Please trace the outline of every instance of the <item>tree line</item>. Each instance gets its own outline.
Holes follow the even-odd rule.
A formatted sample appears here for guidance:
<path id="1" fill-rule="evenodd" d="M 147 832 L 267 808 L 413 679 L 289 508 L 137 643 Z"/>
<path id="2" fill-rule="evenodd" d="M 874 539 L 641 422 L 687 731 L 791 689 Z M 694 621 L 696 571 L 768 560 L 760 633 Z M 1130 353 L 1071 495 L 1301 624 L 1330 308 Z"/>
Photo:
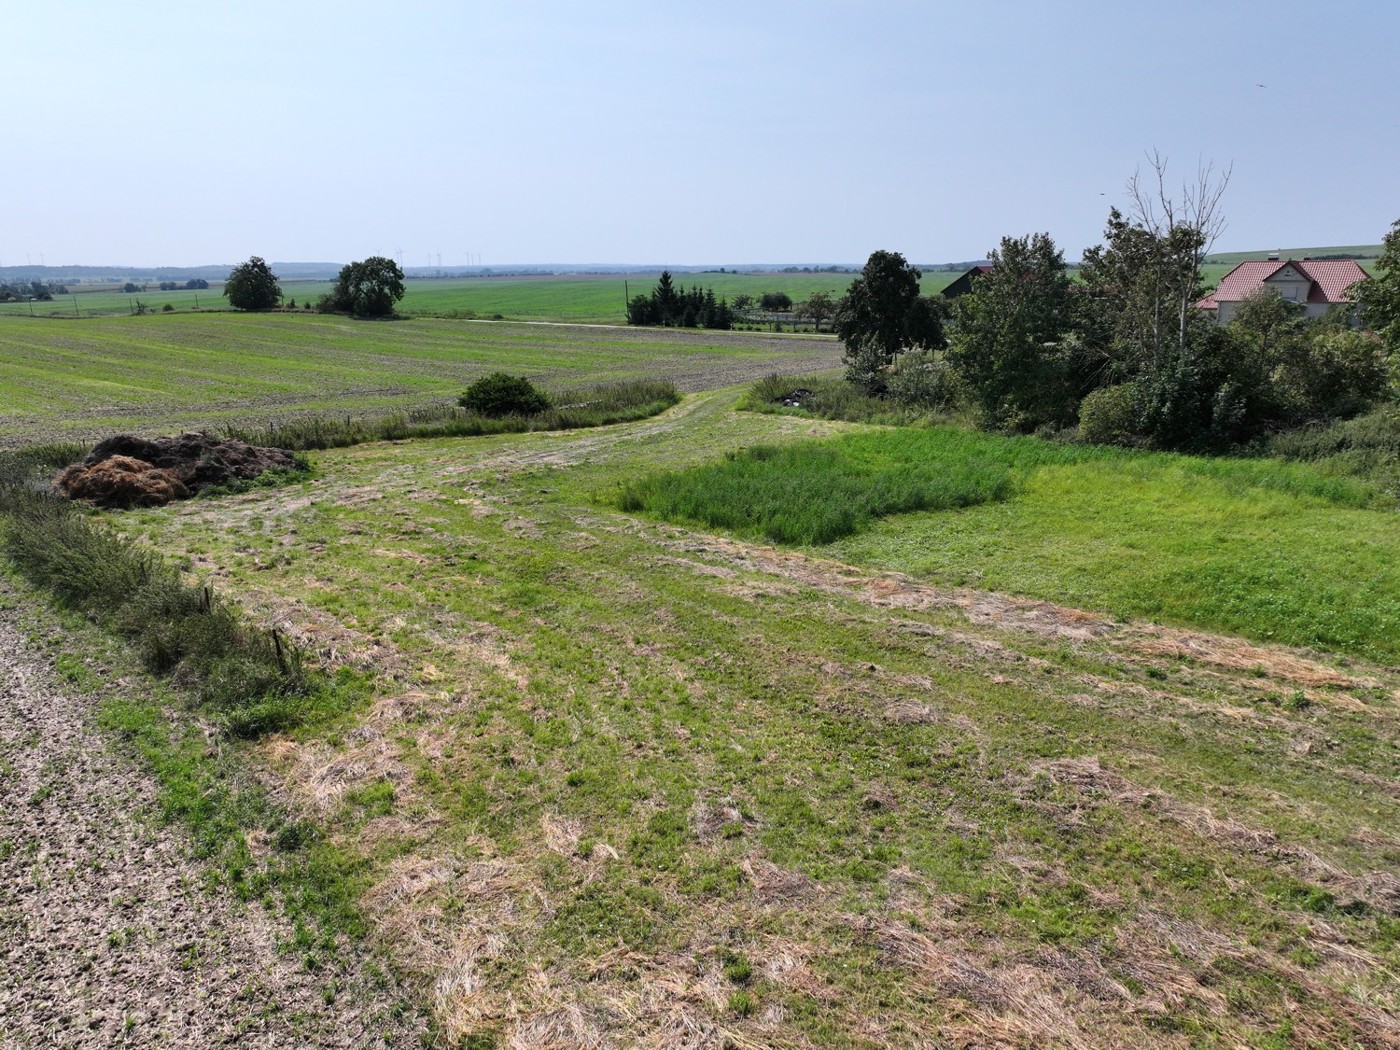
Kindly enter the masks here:
<path id="1" fill-rule="evenodd" d="M 627 320 L 629 325 L 717 329 L 728 330 L 733 328 L 734 312 L 725 298 L 716 298 L 712 288 L 701 289 L 698 285 L 688 290 L 675 284 L 670 271 L 664 271 L 650 294 L 638 294 L 627 303 Z"/>
<path id="2" fill-rule="evenodd" d="M 1396 396 L 1396 363 L 1400 361 L 1400 221 L 1386 238 L 1381 274 L 1354 287 L 1363 328 L 1356 327 L 1352 308 L 1342 307 L 1317 320 L 1270 288 L 1253 293 L 1224 326 L 1195 305 L 1206 293 L 1200 266 L 1221 223 L 1217 205 L 1229 175 L 1213 180 L 1208 171 L 1177 200 L 1163 192 L 1163 166 L 1155 163 L 1152 187 L 1131 182 L 1132 213 L 1111 209 L 1102 243 L 1087 250 L 1075 276 L 1048 233 L 1005 237 L 990 255 L 991 268 L 952 304 L 918 295 L 920 272 L 896 253 L 875 252 L 838 306 L 834 328 L 845 344 L 846 378 L 868 394 L 939 409 L 968 408 L 987 429 L 1018 433 L 1053 432 L 1077 426 L 1086 440 L 1171 449 L 1208 451 L 1226 449 L 1283 428 L 1350 417 Z"/>
<path id="3" fill-rule="evenodd" d="M 51 301 L 55 295 L 65 295 L 69 292 L 65 285 L 46 282 L 37 281 L 0 283 L 0 303 L 34 301 Z"/>

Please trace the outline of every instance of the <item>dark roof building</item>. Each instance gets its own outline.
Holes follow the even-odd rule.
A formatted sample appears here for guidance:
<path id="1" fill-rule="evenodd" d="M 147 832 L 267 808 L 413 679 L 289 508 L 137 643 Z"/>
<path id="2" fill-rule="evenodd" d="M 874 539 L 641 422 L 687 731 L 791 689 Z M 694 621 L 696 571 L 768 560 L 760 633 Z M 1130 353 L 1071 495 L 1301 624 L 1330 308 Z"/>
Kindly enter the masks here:
<path id="1" fill-rule="evenodd" d="M 948 298 L 954 298 L 971 292 L 973 288 L 973 280 L 992 270 L 991 265 L 980 264 L 974 266 L 954 280 L 942 290 L 942 295 Z"/>

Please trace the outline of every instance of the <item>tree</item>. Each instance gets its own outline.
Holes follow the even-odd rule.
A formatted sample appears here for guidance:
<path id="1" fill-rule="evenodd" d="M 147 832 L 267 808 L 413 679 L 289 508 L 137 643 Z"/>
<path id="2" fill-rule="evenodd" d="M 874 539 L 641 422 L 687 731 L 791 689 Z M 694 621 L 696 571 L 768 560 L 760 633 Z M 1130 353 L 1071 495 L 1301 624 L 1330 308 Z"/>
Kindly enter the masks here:
<path id="1" fill-rule="evenodd" d="M 845 345 L 846 378 L 872 395 L 881 396 L 888 391 L 888 371 L 900 354 L 912 349 L 931 350 L 945 347 L 942 304 L 920 295 L 921 271 L 895 252 L 875 251 L 838 304 L 832 328 Z"/>
<path id="2" fill-rule="evenodd" d="M 273 308 L 280 301 L 282 294 L 278 279 L 269 266 L 261 257 L 253 256 L 246 262 L 234 267 L 226 280 L 223 292 L 232 307 L 242 310 L 264 310 Z"/>
<path id="3" fill-rule="evenodd" d="M 833 317 L 837 309 L 837 302 L 829 292 L 819 291 L 814 293 L 799 307 L 801 314 L 813 320 L 816 331 L 820 332 L 822 322 Z"/>
<path id="4" fill-rule="evenodd" d="M 627 305 L 628 323 L 634 325 L 653 325 L 676 326 L 693 328 L 701 325 L 710 329 L 731 329 L 733 322 L 733 311 L 723 299 L 716 298 L 712 289 L 702 290 L 698 285 L 688 291 L 682 286 L 675 285 L 670 272 L 664 270 L 650 295 L 636 295 Z"/>
<path id="5" fill-rule="evenodd" d="M 320 307 L 323 311 L 348 313 L 358 317 L 385 317 L 394 314 L 395 304 L 405 296 L 404 273 L 393 259 L 374 255 L 362 261 L 353 262 L 342 267 L 333 290 L 321 299 Z"/>
<path id="6" fill-rule="evenodd" d="M 732 305 L 734 310 L 738 312 L 743 312 L 749 310 L 754 305 L 754 297 L 748 293 L 740 293 L 734 297 Z"/>
<path id="7" fill-rule="evenodd" d="M 1198 168 L 1194 183 L 1184 185 L 1176 198 L 1166 188 L 1167 160 L 1155 152 L 1149 157 L 1154 175 L 1146 181 L 1136 172 L 1127 184 L 1132 205 L 1128 217 L 1113 207 L 1105 231 L 1106 244 L 1085 250 L 1080 276 L 1087 288 L 1091 314 L 1086 317 L 1088 341 L 1104 351 L 1111 369 L 1126 375 L 1155 367 L 1155 363 L 1179 356 L 1186 350 L 1196 302 L 1204 293 L 1201 270 L 1204 257 L 1225 225 L 1219 206 L 1230 177 L 1229 168 L 1217 176 L 1211 164 Z"/>
<path id="8" fill-rule="evenodd" d="M 1065 425 L 1076 421 L 1080 399 L 1089 388 L 1082 366 L 1081 344 L 1073 334 L 1073 288 L 1063 256 L 1047 232 L 1018 238 L 1004 237 L 989 256 L 993 267 L 974 284 L 972 291 L 955 300 L 953 334 L 947 357 L 988 426 L 1011 431 L 1031 431 L 1044 424 Z"/>
<path id="9" fill-rule="evenodd" d="M 1355 301 L 1359 306 L 1363 324 L 1380 336 L 1386 348 L 1392 356 L 1400 356 L 1400 218 L 1383 239 L 1383 252 L 1378 261 L 1377 270 L 1370 279 L 1353 286 L 1352 293 Z"/>
<path id="10" fill-rule="evenodd" d="M 786 312 L 792 308 L 793 302 L 790 296 L 783 292 L 766 292 L 761 294 L 760 303 L 760 308 L 766 311 L 775 312 Z"/>

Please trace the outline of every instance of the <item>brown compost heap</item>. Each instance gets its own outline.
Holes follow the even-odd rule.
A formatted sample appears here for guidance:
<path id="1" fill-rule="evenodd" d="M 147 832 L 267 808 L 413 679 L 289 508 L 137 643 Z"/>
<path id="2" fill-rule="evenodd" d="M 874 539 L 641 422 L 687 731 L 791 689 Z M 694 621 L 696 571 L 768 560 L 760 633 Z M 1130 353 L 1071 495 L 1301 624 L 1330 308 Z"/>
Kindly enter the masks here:
<path id="1" fill-rule="evenodd" d="M 220 438 L 204 433 L 186 433 L 173 438 L 146 438 L 130 435 L 119 435 L 100 441 L 82 461 L 63 470 L 54 480 L 55 487 L 69 498 L 86 500 L 105 508 L 123 508 L 160 505 L 191 496 L 204 489 L 255 479 L 267 470 L 296 468 L 298 462 L 289 450 L 259 447 L 236 439 Z"/>

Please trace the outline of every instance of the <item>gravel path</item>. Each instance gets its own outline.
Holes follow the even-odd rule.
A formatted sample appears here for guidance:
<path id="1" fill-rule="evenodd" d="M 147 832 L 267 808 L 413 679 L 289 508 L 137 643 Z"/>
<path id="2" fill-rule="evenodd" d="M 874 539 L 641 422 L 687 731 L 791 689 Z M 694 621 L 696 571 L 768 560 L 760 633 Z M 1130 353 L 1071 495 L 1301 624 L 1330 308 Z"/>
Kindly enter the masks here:
<path id="1" fill-rule="evenodd" d="M 0 786 L 0 1047 L 152 1046 L 331 1047 L 380 1046 L 393 1003 L 342 992 L 326 1004 L 327 974 L 312 974 L 274 946 L 282 932 L 264 912 L 208 892 L 182 830 L 158 823 L 155 783 L 93 726 L 94 702 L 65 684 L 21 632 L 10 586 L 0 579 Z"/>

